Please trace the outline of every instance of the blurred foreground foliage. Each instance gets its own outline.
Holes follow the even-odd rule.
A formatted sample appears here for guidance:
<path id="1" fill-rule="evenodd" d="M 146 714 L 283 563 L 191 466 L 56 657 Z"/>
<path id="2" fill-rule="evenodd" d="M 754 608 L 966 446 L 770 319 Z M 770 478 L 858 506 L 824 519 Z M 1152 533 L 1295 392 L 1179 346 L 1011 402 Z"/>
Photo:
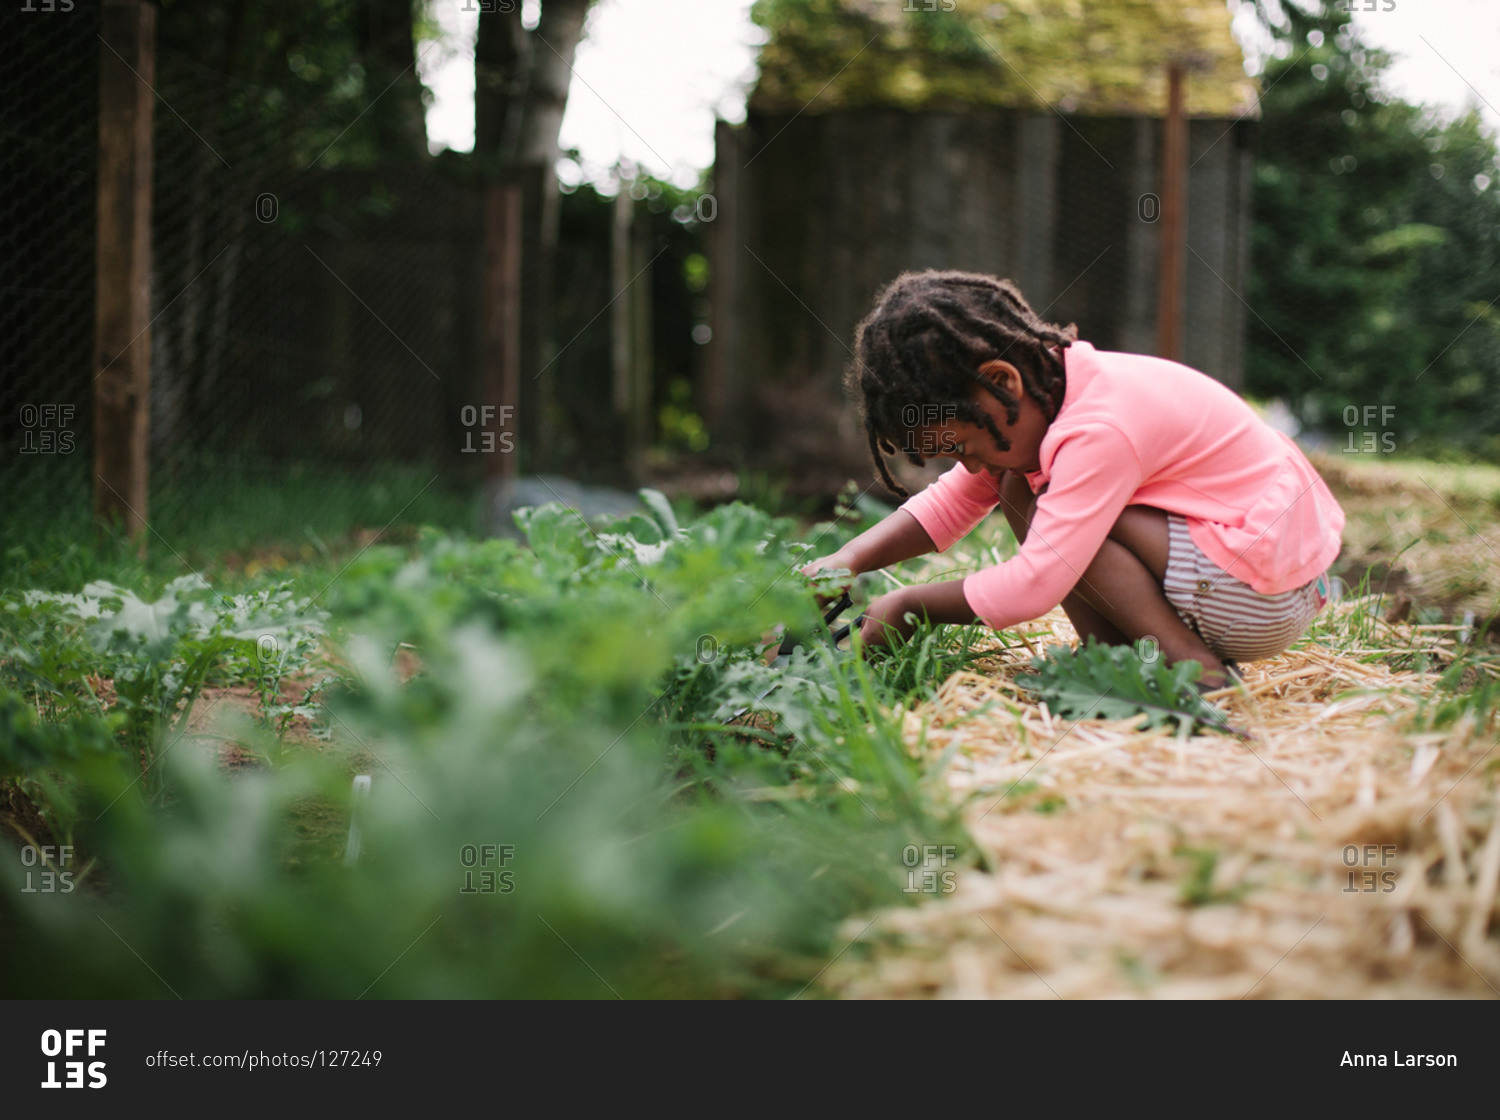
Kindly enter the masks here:
<path id="1" fill-rule="evenodd" d="M 23 847 L 69 843 L 67 889 L 37 890 L 46 860 L 0 857 L 0 988 L 8 997 L 381 998 L 798 995 L 839 949 L 832 930 L 852 910 L 900 901 L 905 844 L 962 841 L 962 831 L 902 744 L 892 707 L 938 682 L 905 663 L 947 644 L 928 631 L 904 653 L 869 662 L 821 643 L 813 597 L 796 569 L 806 551 L 833 545 L 849 528 L 817 525 L 802 545 L 791 524 L 744 505 L 725 506 L 683 525 L 663 498 L 646 492 L 646 512 L 591 524 L 557 504 L 521 513 L 526 541 L 476 541 L 429 529 L 410 547 L 377 544 L 362 551 L 331 582 L 291 583 L 253 595 L 221 596 L 190 576 L 154 600 L 102 583 L 75 595 L 12 592 L 0 601 L 0 771 L 6 779 L 8 840 Z M 188 724 L 195 694 L 219 687 L 259 700 L 261 719 Z M 316 686 L 317 733 L 287 742 L 286 696 Z M 762 655 L 784 622 L 809 638 L 788 666 L 770 668 Z M 218 760 L 226 739 L 260 760 L 228 770 Z M 368 797 L 350 795 L 354 773 L 372 776 Z M 358 815 L 358 859 L 347 860 L 349 825 Z"/>

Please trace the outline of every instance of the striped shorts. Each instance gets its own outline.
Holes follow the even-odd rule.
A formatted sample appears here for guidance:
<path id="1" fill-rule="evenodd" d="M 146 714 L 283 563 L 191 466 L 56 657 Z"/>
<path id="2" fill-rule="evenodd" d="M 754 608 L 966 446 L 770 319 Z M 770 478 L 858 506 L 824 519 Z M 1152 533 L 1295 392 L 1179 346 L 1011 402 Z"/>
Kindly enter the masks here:
<path id="1" fill-rule="evenodd" d="M 1194 543 L 1182 515 L 1168 513 L 1169 549 L 1164 589 L 1167 598 L 1185 622 L 1219 658 L 1245 661 L 1267 658 L 1285 651 L 1303 632 L 1328 600 L 1329 586 L 1326 575 L 1290 591 L 1265 596 L 1217 567 Z"/>

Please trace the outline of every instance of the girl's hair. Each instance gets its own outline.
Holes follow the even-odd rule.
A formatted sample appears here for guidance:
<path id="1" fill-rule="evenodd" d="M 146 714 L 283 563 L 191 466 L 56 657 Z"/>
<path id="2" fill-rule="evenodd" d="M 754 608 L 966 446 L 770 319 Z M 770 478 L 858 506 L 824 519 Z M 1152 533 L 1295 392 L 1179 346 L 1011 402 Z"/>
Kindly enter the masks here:
<path id="1" fill-rule="evenodd" d="M 846 371 L 844 384 L 859 406 L 873 460 L 885 485 L 897 495 L 910 496 L 891 476 L 884 457 L 901 453 L 918 466 L 927 458 L 909 437 L 916 429 L 958 420 L 986 428 L 1002 451 L 1010 446 L 991 418 L 971 397 L 977 384 L 994 396 L 1005 408 L 1011 425 L 1019 419 L 1019 400 L 977 370 L 989 360 L 1006 359 L 1020 371 L 1024 388 L 1049 420 L 1055 418 L 1066 387 L 1063 361 L 1051 348 L 1065 348 L 1077 338 L 1076 326 L 1059 327 L 1041 320 L 1011 281 L 974 273 L 929 270 L 902 274 L 878 293 L 873 310 L 857 325 L 853 358 Z"/>

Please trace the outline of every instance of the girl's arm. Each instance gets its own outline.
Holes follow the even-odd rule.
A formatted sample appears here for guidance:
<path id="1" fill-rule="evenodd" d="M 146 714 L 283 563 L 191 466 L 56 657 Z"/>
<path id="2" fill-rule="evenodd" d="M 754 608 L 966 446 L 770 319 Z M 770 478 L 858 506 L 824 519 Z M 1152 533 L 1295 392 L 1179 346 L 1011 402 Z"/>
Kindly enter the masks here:
<path id="1" fill-rule="evenodd" d="M 934 623 L 972 625 L 980 621 L 966 598 L 963 578 L 933 583 L 909 585 L 881 596 L 871 602 L 865 612 L 865 619 L 860 632 L 865 645 L 883 645 L 910 637 L 915 628 L 915 622 L 908 621 L 908 616 L 923 617 Z"/>
<path id="2" fill-rule="evenodd" d="M 934 583 L 913 585 L 890 592 L 873 600 L 866 611 L 861 636 L 866 645 L 883 645 L 892 640 L 909 637 L 915 626 L 905 617 L 910 614 L 938 623 L 971 624 L 979 621 L 964 595 L 962 579 Z M 936 550 L 934 542 L 914 516 L 901 508 L 840 549 L 805 566 L 802 570 L 806 576 L 824 568 L 847 568 L 854 575 L 883 568 Z"/>
<path id="3" fill-rule="evenodd" d="M 914 516 L 903 509 L 899 509 L 853 539 L 837 551 L 813 561 L 800 570 L 809 577 L 821 569 L 846 568 L 854 575 L 884 568 L 896 563 L 935 551 L 934 542 Z"/>
<path id="4" fill-rule="evenodd" d="M 836 552 L 807 564 L 802 570 L 807 576 L 826 568 L 844 567 L 857 575 L 935 551 L 944 551 L 971 530 L 1001 501 L 1001 481 L 985 472 L 971 473 L 959 463 L 893 513 Z"/>

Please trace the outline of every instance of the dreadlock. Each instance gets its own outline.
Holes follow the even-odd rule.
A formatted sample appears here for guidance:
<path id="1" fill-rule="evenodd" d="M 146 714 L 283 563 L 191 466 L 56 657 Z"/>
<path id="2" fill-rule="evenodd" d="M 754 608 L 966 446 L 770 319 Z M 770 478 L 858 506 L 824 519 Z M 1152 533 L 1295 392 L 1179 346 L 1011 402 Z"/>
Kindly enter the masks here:
<path id="1" fill-rule="evenodd" d="M 923 425 L 919 418 L 941 415 L 985 428 L 1002 451 L 1010 446 L 990 416 L 972 398 L 976 383 L 1002 403 L 1011 425 L 1019 420 L 1020 400 L 977 370 L 989 360 L 1006 359 L 1020 371 L 1025 392 L 1051 421 L 1056 415 L 1065 391 L 1065 365 L 1051 347 L 1065 348 L 1078 337 L 1075 326 L 1059 327 L 1041 320 L 1011 281 L 974 273 L 929 270 L 902 274 L 878 293 L 874 308 L 856 328 L 854 356 L 845 373 L 845 386 L 859 404 L 871 454 L 884 485 L 904 498 L 910 495 L 891 476 L 884 457 L 902 452 L 919 467 L 926 459 L 907 436 Z"/>

